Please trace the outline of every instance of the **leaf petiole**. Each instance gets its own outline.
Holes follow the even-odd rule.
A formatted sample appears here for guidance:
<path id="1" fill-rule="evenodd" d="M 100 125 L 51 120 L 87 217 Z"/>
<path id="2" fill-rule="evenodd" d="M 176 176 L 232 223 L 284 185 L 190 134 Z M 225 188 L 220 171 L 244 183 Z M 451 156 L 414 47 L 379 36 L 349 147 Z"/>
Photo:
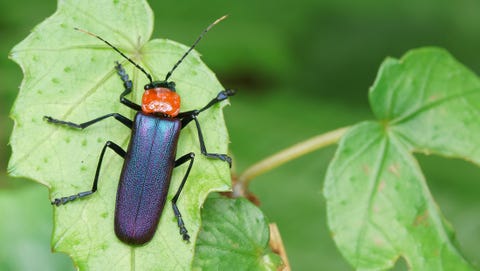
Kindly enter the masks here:
<path id="1" fill-rule="evenodd" d="M 258 176 L 282 165 L 290 161 L 309 153 L 327 146 L 337 143 L 340 139 L 350 127 L 343 127 L 314 137 L 298 143 L 272 155 L 254 164 L 248 168 L 239 176 L 237 181 L 233 187 L 233 196 L 236 197 L 245 196 L 247 193 L 249 184 L 252 179 Z"/>

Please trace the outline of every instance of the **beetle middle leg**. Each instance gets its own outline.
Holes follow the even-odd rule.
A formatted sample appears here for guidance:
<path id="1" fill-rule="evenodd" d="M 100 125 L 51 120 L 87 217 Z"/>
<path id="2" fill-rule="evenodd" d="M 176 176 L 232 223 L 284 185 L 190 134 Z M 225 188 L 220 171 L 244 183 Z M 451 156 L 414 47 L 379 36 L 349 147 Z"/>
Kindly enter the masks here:
<path id="1" fill-rule="evenodd" d="M 50 203 L 53 205 L 59 206 L 75 200 L 81 198 L 88 196 L 96 192 L 97 190 L 97 186 L 101 167 L 104 155 L 107 147 L 113 150 L 114 151 L 123 158 L 125 158 L 126 152 L 118 145 L 111 141 L 107 141 L 103 148 L 101 152 L 96 171 L 93 183 L 91 190 L 78 193 L 70 196 L 58 198 L 56 198 Z"/>
<path id="2" fill-rule="evenodd" d="M 193 164 L 195 155 L 193 152 L 191 152 L 179 158 L 175 161 L 175 163 L 174 167 L 177 167 L 187 162 L 188 161 L 190 162 L 186 172 L 178 189 L 176 193 L 172 199 L 172 207 L 175 215 L 177 219 L 178 226 L 183 239 L 184 240 L 188 242 L 190 237 L 186 228 L 180 212 L 176 204 L 179 196 L 185 184 Z"/>
<path id="3" fill-rule="evenodd" d="M 44 119 L 48 122 L 54 124 L 60 125 L 64 125 L 70 127 L 79 129 L 83 129 L 93 124 L 101 121 L 109 117 L 113 117 L 129 128 L 131 128 L 133 124 L 133 122 L 129 119 L 122 115 L 118 113 L 112 113 L 105 115 L 86 122 L 78 124 L 76 123 L 60 120 L 53 118 L 49 116 L 44 116 Z"/>
<path id="4" fill-rule="evenodd" d="M 228 89 L 222 91 L 213 99 L 202 108 L 201 109 L 184 112 L 179 114 L 178 117 L 182 119 L 182 128 L 186 126 L 190 122 L 193 120 L 195 122 L 199 139 L 201 152 L 204 155 L 210 158 L 214 158 L 219 159 L 228 163 L 231 168 L 232 158 L 225 154 L 211 153 L 207 152 L 200 124 L 197 118 L 198 115 L 215 104 L 222 101 L 235 94 L 235 90 Z"/>
<path id="5" fill-rule="evenodd" d="M 119 155 L 124 158 L 126 154 L 124 150 L 119 146 L 111 141 L 107 141 L 102 150 L 99 160 L 92 188 L 91 190 L 78 193 L 70 196 L 58 198 L 51 202 L 52 204 L 57 206 L 62 205 L 75 200 L 81 198 L 88 196 L 96 192 L 97 188 L 98 179 L 103 158 L 107 147 L 113 150 Z M 50 123 L 58 125 L 64 125 L 70 127 L 79 129 L 83 129 L 93 124 L 101 121 L 109 117 L 113 117 L 129 128 L 132 128 L 133 122 L 129 119 L 117 113 L 112 113 L 94 119 L 83 123 L 78 124 L 71 122 L 55 119 L 49 116 L 44 116 L 44 119 Z"/>

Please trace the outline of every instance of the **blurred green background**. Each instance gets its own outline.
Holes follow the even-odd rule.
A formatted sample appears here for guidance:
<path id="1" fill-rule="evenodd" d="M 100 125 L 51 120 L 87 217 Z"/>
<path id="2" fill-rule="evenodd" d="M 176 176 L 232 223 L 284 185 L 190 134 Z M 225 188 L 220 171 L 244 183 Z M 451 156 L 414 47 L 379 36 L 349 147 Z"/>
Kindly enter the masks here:
<path id="1" fill-rule="evenodd" d="M 232 143 L 231 148 L 238 173 L 264 157 L 299 141 L 336 128 L 372 118 L 368 106 L 367 91 L 374 79 L 381 61 L 387 56 L 401 57 L 408 49 L 430 45 L 444 47 L 463 63 L 478 74 L 480 70 L 480 15 L 480 0 L 372 1 L 297 0 L 293 3 L 285 1 L 210 1 L 149 1 L 156 15 L 154 37 L 167 38 L 189 45 L 202 29 L 214 19 L 224 14 L 230 14 L 229 18 L 211 32 L 198 48 L 204 60 L 217 74 L 224 86 L 238 90 L 238 95 L 231 99 L 232 106 L 226 108 L 225 113 Z M 22 79 L 21 69 L 6 57 L 10 49 L 28 35 L 31 29 L 56 10 L 56 1 L 0 0 L 0 261 L 0 270 L 72 270 L 72 263 L 66 255 L 51 254 L 49 245 L 52 226 L 52 212 L 46 188 L 26 180 L 9 178 L 6 174 L 7 162 L 11 151 L 7 143 L 13 124 L 8 115 Z M 335 248 L 326 226 L 324 200 L 322 196 L 323 176 L 335 149 L 331 147 L 305 156 L 254 180 L 251 189 L 261 200 L 262 208 L 271 221 L 279 226 L 293 270 L 352 270 Z M 463 161 L 417 155 L 435 199 L 456 230 L 459 245 L 467 258 L 479 266 L 480 262 L 480 169 Z M 395 269 L 404 270 L 406 265 L 400 262 Z"/>

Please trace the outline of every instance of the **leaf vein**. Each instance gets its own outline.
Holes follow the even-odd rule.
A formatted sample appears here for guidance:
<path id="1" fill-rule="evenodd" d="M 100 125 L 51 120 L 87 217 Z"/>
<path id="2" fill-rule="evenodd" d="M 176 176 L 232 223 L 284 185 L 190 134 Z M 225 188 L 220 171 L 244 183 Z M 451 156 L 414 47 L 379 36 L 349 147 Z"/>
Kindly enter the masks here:
<path id="1" fill-rule="evenodd" d="M 405 115 L 391 121 L 390 124 L 394 124 L 397 125 L 401 123 L 407 122 L 407 121 L 428 110 L 446 103 L 449 102 L 453 101 L 457 99 L 465 99 L 467 95 L 468 96 L 473 94 L 477 94 L 480 89 L 480 88 L 476 88 L 469 90 L 451 95 L 444 97 L 446 98 L 436 100 L 429 103 L 427 103 L 420 107 L 412 109 L 410 113 L 406 113 Z"/>
<path id="2" fill-rule="evenodd" d="M 375 195 L 377 190 L 378 184 L 384 163 L 389 144 L 388 137 L 383 137 L 383 141 L 380 147 L 378 159 L 376 163 L 374 176 L 372 180 L 370 180 L 370 185 L 367 191 L 368 193 L 368 201 L 363 215 L 364 219 L 361 221 L 365 221 L 360 230 L 358 234 L 358 239 L 357 237 L 356 244 L 355 255 L 359 256 L 361 254 L 360 250 L 364 241 L 365 241 L 367 228 L 368 228 L 368 224 L 372 223 L 371 215 L 371 211 L 373 202 L 373 199 Z"/>

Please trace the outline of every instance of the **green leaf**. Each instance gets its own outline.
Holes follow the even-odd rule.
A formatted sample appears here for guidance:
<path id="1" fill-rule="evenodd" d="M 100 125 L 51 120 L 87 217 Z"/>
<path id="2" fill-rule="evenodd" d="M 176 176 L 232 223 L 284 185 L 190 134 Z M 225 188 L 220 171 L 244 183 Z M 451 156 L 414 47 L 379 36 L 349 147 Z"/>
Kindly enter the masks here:
<path id="1" fill-rule="evenodd" d="M 30 35 L 12 50 L 10 57 L 23 68 L 24 78 L 11 114 L 16 124 L 10 141 L 13 151 L 9 164 L 9 174 L 30 178 L 49 187 L 51 192 L 50 199 L 74 194 L 91 188 L 100 151 L 106 141 L 111 140 L 126 149 L 131 131 L 113 119 L 106 120 L 80 131 L 48 124 L 42 119 L 44 115 L 79 123 L 113 112 L 133 117 L 135 113 L 119 103 L 119 96 L 123 89 L 122 82 L 114 69 L 114 61 L 121 61 L 134 83 L 134 92 L 129 98 L 139 103 L 146 77 L 113 50 L 98 40 L 73 29 L 75 27 L 85 29 L 99 35 L 118 47 L 150 72 L 155 79 L 162 79 L 189 47 L 164 39 L 149 40 L 153 24 L 153 14 L 146 1 L 80 1 L 66 0 L 59 2 L 57 11 L 34 29 Z M 194 243 L 186 244 L 181 238 L 169 201 L 177 189 L 187 167 L 183 166 L 175 169 L 165 209 L 153 240 L 144 246 L 133 247 L 120 242 L 114 234 L 113 215 L 116 190 L 123 160 L 112 151 L 107 151 L 98 186 L 98 192 L 90 197 L 54 209 L 55 223 L 52 244 L 54 250 L 69 253 L 80 270 L 184 270 L 189 269 L 193 258 Z M 200 207 L 210 191 L 226 191 L 230 185 L 230 172 L 227 163 L 197 155 L 189 178 L 178 203 L 191 237 L 194 241 L 200 225 Z M 182 111 L 200 108 L 213 98 L 223 88 L 214 75 L 202 62 L 198 53 L 192 52 L 170 78 L 177 83 L 177 89 L 182 98 Z M 227 153 L 228 136 L 220 106 L 216 105 L 199 116 L 209 152 Z M 178 156 L 191 152 L 200 153 L 199 144 L 195 127 L 191 125 L 182 130 L 177 151 Z M 199 26 L 198 32 L 192 30 L 192 41 L 204 26 Z"/>
<path id="2" fill-rule="evenodd" d="M 206 200 L 202 215 L 202 227 L 197 239 L 196 252 L 193 264 L 194 270 L 277 270 L 282 264 L 280 257 L 272 252 L 269 247 L 269 229 L 267 220 L 259 209 L 247 200 L 242 198 L 236 199 L 214 198 L 212 197 Z"/>
<path id="3" fill-rule="evenodd" d="M 361 123 L 352 128 L 343 138 L 327 173 L 325 185 L 329 227 L 342 254 L 355 268 L 369 270 L 382 270 L 392 267 L 399 257 L 404 257 L 411 270 L 472 270 L 473 268 L 461 254 L 456 246 L 453 231 L 442 215 L 432 196 L 413 152 L 432 153 L 444 156 L 460 158 L 480 164 L 480 123 L 478 119 L 480 111 L 480 81 L 478 77 L 459 63 L 442 49 L 424 48 L 411 51 L 400 60 L 388 59 L 383 63 L 369 96 L 372 109 L 378 120 Z"/>

